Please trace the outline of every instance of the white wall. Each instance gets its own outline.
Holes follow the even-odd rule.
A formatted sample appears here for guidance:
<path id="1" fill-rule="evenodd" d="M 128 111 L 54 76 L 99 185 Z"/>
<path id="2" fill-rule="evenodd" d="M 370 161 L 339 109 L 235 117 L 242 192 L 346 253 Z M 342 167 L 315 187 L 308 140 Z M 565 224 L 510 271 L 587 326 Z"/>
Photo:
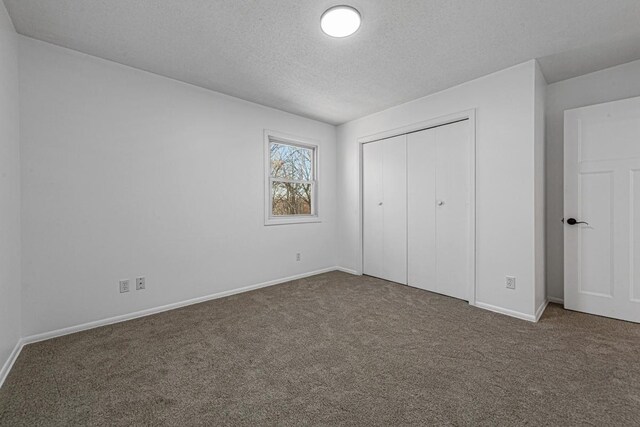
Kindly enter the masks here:
<path id="1" fill-rule="evenodd" d="M 335 163 L 335 127 L 240 100 L 135 69 L 20 36 L 23 221 L 23 336 L 27 336 L 328 267 L 336 266 Z M 320 209 L 322 223 L 264 227 L 264 189 L 263 130 L 267 128 L 320 141 Z M 118 279 L 133 279 L 139 275 L 145 275 L 147 290 L 119 294 Z M 295 261 L 295 252 L 302 252 L 302 262 Z"/>
<path id="2" fill-rule="evenodd" d="M 534 142 L 535 182 L 535 263 L 536 267 L 535 280 L 535 305 L 536 311 L 546 303 L 545 258 L 545 143 L 545 111 L 547 83 L 538 63 L 536 61 L 535 78 L 535 138 Z"/>
<path id="3" fill-rule="evenodd" d="M 0 383 L 7 369 L 2 369 L 20 338 L 21 305 L 20 248 L 20 161 L 19 128 L 18 69 L 17 44 L 17 36 L 3 3 L 0 1 Z"/>
<path id="4" fill-rule="evenodd" d="M 361 271 L 359 184 L 359 155 L 357 138 L 473 108 L 477 109 L 477 293 L 477 302 L 519 315 L 533 316 L 535 304 L 535 229 L 534 134 L 535 108 L 535 60 L 525 63 L 429 96 L 344 124 L 338 128 L 338 209 L 340 245 L 340 266 Z M 505 275 L 514 275 L 517 279 L 517 289 L 511 290 L 505 288 Z"/>
<path id="5" fill-rule="evenodd" d="M 547 244 L 546 263 L 548 296 L 556 300 L 562 300 L 564 296 L 563 288 L 564 280 L 563 226 L 561 222 L 563 215 L 563 154 L 564 110 L 606 102 L 640 96 L 640 60 L 582 76 L 551 84 L 547 88 L 546 115 L 546 137 L 547 141 L 546 154 L 547 171 L 546 176 L 546 234 Z"/>

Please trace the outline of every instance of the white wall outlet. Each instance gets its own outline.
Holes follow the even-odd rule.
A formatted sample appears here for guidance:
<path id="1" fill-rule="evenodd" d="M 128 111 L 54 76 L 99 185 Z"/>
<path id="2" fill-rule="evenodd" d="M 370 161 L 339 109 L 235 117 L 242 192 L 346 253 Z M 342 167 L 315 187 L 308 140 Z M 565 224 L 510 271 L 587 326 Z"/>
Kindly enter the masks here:
<path id="1" fill-rule="evenodd" d="M 145 289 L 145 278 L 143 277 L 139 277 L 137 278 L 136 279 L 136 290 L 140 290 Z"/>
<path id="2" fill-rule="evenodd" d="M 127 278 L 126 280 L 120 280 L 119 283 L 119 287 L 120 293 L 130 292 L 130 282 Z"/>
<path id="3" fill-rule="evenodd" d="M 506 276 L 505 278 L 506 284 L 506 288 L 511 289 L 515 289 L 516 287 L 516 278 L 512 276 Z"/>
<path id="4" fill-rule="evenodd" d="M 301 253 L 296 253 L 296 261 L 301 261 Z"/>

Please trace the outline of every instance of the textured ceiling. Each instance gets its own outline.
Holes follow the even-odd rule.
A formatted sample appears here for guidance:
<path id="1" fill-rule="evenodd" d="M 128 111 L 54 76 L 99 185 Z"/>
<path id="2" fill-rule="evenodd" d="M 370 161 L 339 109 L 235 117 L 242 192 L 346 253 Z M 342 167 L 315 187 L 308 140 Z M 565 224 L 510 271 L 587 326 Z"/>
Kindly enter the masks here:
<path id="1" fill-rule="evenodd" d="M 18 33 L 272 107 L 335 124 L 342 123 L 446 88 L 537 57 L 549 83 L 640 58 L 640 0 L 306 0 L 4 0 Z M 330 6 L 347 2 L 359 9 L 363 16 L 363 25 L 355 35 L 344 39 L 333 39 L 322 34 L 318 24 L 322 12 Z"/>

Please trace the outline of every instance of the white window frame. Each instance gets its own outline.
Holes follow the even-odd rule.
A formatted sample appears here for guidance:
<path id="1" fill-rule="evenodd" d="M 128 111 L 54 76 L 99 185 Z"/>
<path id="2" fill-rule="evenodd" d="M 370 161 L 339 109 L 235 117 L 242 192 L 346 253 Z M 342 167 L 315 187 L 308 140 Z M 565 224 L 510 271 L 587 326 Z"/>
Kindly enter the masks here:
<path id="1" fill-rule="evenodd" d="M 310 139 L 298 137 L 270 130 L 264 130 L 265 192 L 265 220 L 265 226 L 276 225 L 310 223 L 316 223 L 321 222 L 319 215 L 318 203 L 319 161 L 319 146 L 318 142 Z M 312 149 L 313 151 L 313 159 L 312 163 L 313 177 L 313 181 L 304 181 L 280 179 L 271 177 L 270 146 L 272 142 Z M 311 210 L 312 214 L 308 215 L 299 215 L 277 216 L 272 215 L 272 181 L 297 182 L 311 184 L 312 188 Z"/>

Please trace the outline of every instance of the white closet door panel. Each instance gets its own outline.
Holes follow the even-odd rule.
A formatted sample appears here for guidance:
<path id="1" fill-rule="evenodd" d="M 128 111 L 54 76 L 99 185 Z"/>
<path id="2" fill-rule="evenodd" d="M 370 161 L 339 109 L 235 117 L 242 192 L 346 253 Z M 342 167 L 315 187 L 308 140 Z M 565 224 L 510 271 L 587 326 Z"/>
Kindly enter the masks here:
<path id="1" fill-rule="evenodd" d="M 382 277 L 387 280 L 407 284 L 407 169 L 406 134 L 381 141 L 383 149 L 383 223 L 384 273 Z"/>
<path id="2" fill-rule="evenodd" d="M 435 202 L 436 156 L 436 133 L 434 128 L 407 135 L 408 209 L 408 285 L 431 291 L 437 292 L 436 265 L 437 260 L 435 234 L 436 212 Z"/>
<path id="3" fill-rule="evenodd" d="M 469 263 L 471 215 L 471 174 L 470 139 L 468 121 L 464 121 L 436 128 L 436 224 L 437 282 L 438 292 L 458 298 L 467 299 L 468 284 L 471 276 Z"/>
<path id="4" fill-rule="evenodd" d="M 364 252 L 363 273 L 380 278 L 384 275 L 383 224 L 383 177 L 382 173 L 383 151 L 382 143 L 370 143 L 363 146 L 363 236 Z"/>

